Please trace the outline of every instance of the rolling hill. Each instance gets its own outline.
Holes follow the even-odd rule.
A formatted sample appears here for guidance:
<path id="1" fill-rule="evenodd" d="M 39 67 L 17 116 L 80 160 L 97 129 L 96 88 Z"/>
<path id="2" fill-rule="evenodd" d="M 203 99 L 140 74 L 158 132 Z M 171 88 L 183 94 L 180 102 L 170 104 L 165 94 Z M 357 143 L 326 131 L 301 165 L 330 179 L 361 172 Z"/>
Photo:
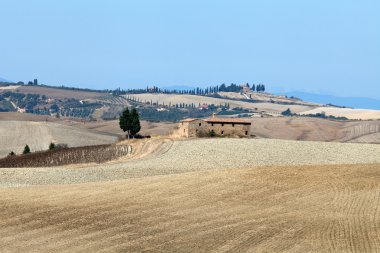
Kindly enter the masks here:
<path id="1" fill-rule="evenodd" d="M 4 78 L 0 77 L 0 82 L 10 82 L 10 81 Z"/>
<path id="2" fill-rule="evenodd" d="M 223 139 L 187 140 L 154 139 L 134 144 L 135 156 L 104 164 L 45 168 L 0 168 L 0 204 L 1 208 L 0 225 L 0 244 L 4 252 L 218 252 L 376 252 L 380 241 L 377 235 L 380 231 L 379 214 L 379 175 L 380 150 L 378 145 L 267 140 Z"/>
<path id="3" fill-rule="evenodd" d="M 12 151 L 19 155 L 23 150 L 23 148 L 27 143 L 30 147 L 32 152 L 36 151 L 47 150 L 51 142 L 57 143 L 66 144 L 70 147 L 112 143 L 117 140 L 117 136 L 83 129 L 50 122 L 8 121 L 0 120 L 0 139 L 2 140 L 0 144 L 0 157 L 3 157 L 7 155 Z"/>

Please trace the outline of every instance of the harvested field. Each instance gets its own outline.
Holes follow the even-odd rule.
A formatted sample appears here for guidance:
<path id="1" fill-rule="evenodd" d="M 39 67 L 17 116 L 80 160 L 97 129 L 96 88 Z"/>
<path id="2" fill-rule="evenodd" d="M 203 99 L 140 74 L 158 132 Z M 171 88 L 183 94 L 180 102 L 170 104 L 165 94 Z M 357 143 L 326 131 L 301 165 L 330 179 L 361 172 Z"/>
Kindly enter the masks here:
<path id="1" fill-rule="evenodd" d="M 115 180 L 158 175 L 175 174 L 205 170 L 235 169 L 273 165 L 281 165 L 285 166 L 298 165 L 341 164 L 380 163 L 380 145 L 372 144 L 364 144 L 293 141 L 262 139 L 210 139 L 177 141 L 157 139 L 138 141 L 132 144 L 135 152 L 129 160 L 85 167 L 75 170 L 64 167 L 44 168 L 8 168 L 0 169 L 0 186 L 22 186 L 46 184 L 69 184 Z"/>
<path id="2" fill-rule="evenodd" d="M 301 105 L 314 106 L 320 106 L 320 104 L 304 101 L 297 99 L 287 97 L 283 96 L 280 96 L 268 93 L 258 92 L 248 92 L 247 97 L 240 93 L 238 92 L 218 92 L 219 95 L 223 97 L 235 99 L 246 99 L 250 97 L 251 99 L 262 102 L 269 102 L 274 101 L 280 103 L 292 103 Z"/>
<path id="3" fill-rule="evenodd" d="M 378 120 L 380 119 L 380 110 L 360 109 L 343 108 L 325 107 L 320 107 L 311 110 L 302 112 L 301 114 L 313 114 L 325 112 L 326 115 L 330 115 L 338 117 L 345 117 L 349 119 L 365 120 L 369 120 L 373 119 Z"/>
<path id="4" fill-rule="evenodd" d="M 5 91 L 14 90 L 20 88 L 20 85 L 11 85 L 9 86 L 0 86 L 0 91 Z"/>
<path id="5" fill-rule="evenodd" d="M 180 252 L 380 252 L 380 165 L 367 165 L 283 166 L 228 170 L 206 171 L 172 175 L 149 177 L 93 184 L 40 186 L 20 188 L 0 188 L 0 243 L 2 252 Z"/>
<path id="6" fill-rule="evenodd" d="M 47 150 L 51 142 L 68 144 L 69 147 L 86 146 L 90 145 L 109 144 L 114 142 L 118 139 L 115 135 L 100 133 L 93 131 L 77 128 L 49 122 L 39 122 L 17 121 L 0 121 L 0 157 L 3 157 L 12 151 L 20 154 L 27 143 L 30 147 L 33 153 L 35 151 Z"/>
<path id="7" fill-rule="evenodd" d="M 62 122 L 62 124 L 67 124 L 73 126 L 87 129 L 92 130 L 103 133 L 108 133 L 121 136 L 126 134 L 120 129 L 118 120 L 114 120 L 102 121 L 100 120 L 95 122 L 89 122 L 83 123 L 75 121 L 67 122 Z M 164 136 L 169 134 L 179 123 L 163 122 L 152 122 L 141 120 L 141 130 L 139 133 L 143 135 L 150 135 L 155 136 L 159 135 Z"/>
<path id="8" fill-rule="evenodd" d="M 0 121 L 59 121 L 62 119 L 58 119 L 55 117 L 44 115 L 40 115 L 28 113 L 8 112 L 0 112 Z"/>
<path id="9" fill-rule="evenodd" d="M 254 134 L 259 137 L 277 139 L 299 140 L 316 141 L 356 142 L 365 143 L 380 143 L 380 121 L 341 121 L 304 117 L 277 117 L 273 118 L 258 118 L 252 119 L 252 124 L 251 129 Z"/>
<path id="10" fill-rule="evenodd" d="M 45 95 L 48 97 L 59 99 L 69 98 L 82 99 L 96 98 L 103 97 L 108 94 L 98 92 L 88 91 L 72 90 L 66 89 L 62 89 L 50 87 L 36 86 L 20 86 L 17 90 L 17 92 L 23 93 L 28 94 L 26 93 L 35 94 Z"/>
<path id="11" fill-rule="evenodd" d="M 189 104 L 193 103 L 196 105 L 205 103 L 206 104 L 213 104 L 217 105 L 222 104 L 229 103 L 231 107 L 240 107 L 244 108 L 253 109 L 257 108 L 258 110 L 263 111 L 279 113 L 286 110 L 286 109 L 291 108 L 292 112 L 297 112 L 297 113 L 310 110 L 315 108 L 311 106 L 299 105 L 288 105 L 269 103 L 254 103 L 227 99 L 202 96 L 190 95 L 166 94 L 147 94 L 132 94 L 131 96 L 138 98 L 144 102 L 144 100 L 148 101 L 159 102 L 159 104 L 165 103 L 167 106 L 170 102 L 173 105 L 177 103 L 184 103 Z"/>

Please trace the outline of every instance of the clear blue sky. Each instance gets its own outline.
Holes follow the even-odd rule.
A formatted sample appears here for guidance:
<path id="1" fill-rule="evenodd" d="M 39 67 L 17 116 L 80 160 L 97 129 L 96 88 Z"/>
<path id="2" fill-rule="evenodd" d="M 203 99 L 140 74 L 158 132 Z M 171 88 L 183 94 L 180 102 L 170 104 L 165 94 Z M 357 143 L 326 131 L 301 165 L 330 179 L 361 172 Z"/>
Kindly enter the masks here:
<path id="1" fill-rule="evenodd" d="M 198 0 L 180 1 L 176 0 L 96 1 L 67 0 L 63 1 L 39 0 L 0 0 L 0 76 L 14 81 L 38 78 L 40 82 L 48 84 L 98 88 L 133 87 L 154 84 L 161 86 L 183 85 L 198 86 L 226 83 L 259 82 L 288 90 L 320 92 L 345 96 L 363 96 L 380 98 L 380 0 L 315 0 L 311 1 L 299 0 L 264 0 L 260 1 L 248 0 Z"/>

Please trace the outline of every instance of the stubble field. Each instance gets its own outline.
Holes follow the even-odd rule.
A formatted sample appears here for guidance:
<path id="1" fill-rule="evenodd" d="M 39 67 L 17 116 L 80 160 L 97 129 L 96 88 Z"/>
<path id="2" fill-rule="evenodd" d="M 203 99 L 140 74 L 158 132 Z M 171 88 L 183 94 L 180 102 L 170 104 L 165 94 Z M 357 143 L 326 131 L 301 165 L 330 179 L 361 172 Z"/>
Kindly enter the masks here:
<path id="1" fill-rule="evenodd" d="M 324 166 L 285 166 L 230 170 L 216 170 L 159 176 L 100 183 L 88 183 L 76 185 L 55 185 L 20 188 L 0 188 L 0 244 L 3 252 L 361 252 L 380 252 L 380 165 L 326 165 Z"/>
<path id="2" fill-rule="evenodd" d="M 0 169 L 0 245 L 3 252 L 380 252 L 380 145 L 369 144 L 309 142 L 260 139 L 229 139 L 177 140 L 154 138 L 150 140 L 133 141 L 134 152 L 132 156 L 105 164 L 42 168 L 30 168 Z"/>

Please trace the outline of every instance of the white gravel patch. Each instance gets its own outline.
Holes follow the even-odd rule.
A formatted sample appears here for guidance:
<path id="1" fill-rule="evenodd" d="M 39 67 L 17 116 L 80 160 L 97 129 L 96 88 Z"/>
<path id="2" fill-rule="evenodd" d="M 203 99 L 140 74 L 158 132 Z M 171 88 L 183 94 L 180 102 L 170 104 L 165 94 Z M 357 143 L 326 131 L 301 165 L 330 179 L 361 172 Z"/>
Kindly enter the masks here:
<path id="1" fill-rule="evenodd" d="M 38 185 L 43 184 L 60 184 L 105 181 L 147 176 L 187 172 L 211 169 L 226 169 L 243 168 L 270 165 L 301 165 L 336 164 L 380 163 L 380 145 L 374 144 L 339 143 L 295 141 L 264 139 L 233 139 L 223 138 L 221 139 L 210 139 L 175 141 L 166 153 L 151 156 L 138 160 L 133 160 L 119 163 L 99 165 L 83 168 L 67 168 L 63 167 L 43 168 L 28 168 L 0 169 L 0 186 Z M 170 142 L 163 144 L 170 146 Z"/>

